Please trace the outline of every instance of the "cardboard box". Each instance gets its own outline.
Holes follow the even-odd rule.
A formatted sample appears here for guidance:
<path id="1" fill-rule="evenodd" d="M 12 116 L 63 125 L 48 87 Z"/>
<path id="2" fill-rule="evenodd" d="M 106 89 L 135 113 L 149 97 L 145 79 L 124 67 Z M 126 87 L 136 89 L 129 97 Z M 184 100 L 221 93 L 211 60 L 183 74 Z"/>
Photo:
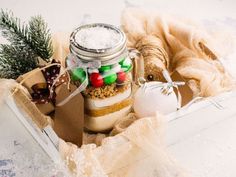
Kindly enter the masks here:
<path id="1" fill-rule="evenodd" d="M 79 146 L 82 144 L 82 139 L 84 123 L 84 101 L 82 95 L 78 94 L 62 106 L 55 106 L 60 102 L 72 93 L 72 91 L 76 89 L 76 86 L 69 84 L 70 91 L 67 87 L 67 84 L 61 84 L 55 88 L 56 97 L 54 105 L 51 101 L 44 104 L 38 103 L 35 104 L 42 114 L 49 115 L 53 118 L 54 123 L 53 124 L 53 128 L 59 137 L 66 141 L 71 142 Z M 34 91 L 32 88 L 35 84 L 46 83 L 43 73 L 38 68 L 31 71 L 19 77 L 17 81 L 21 83 L 22 81 L 22 85 L 27 88 L 31 95 Z"/>

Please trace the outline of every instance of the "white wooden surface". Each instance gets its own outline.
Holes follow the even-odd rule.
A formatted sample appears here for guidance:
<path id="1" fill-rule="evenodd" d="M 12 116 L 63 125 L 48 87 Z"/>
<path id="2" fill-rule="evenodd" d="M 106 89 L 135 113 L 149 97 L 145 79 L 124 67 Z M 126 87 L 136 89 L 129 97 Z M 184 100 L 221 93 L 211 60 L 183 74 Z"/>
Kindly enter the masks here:
<path id="1" fill-rule="evenodd" d="M 199 177 L 236 177 L 236 167 L 235 169 L 236 161 L 236 113 L 232 117 L 228 117 L 222 121 L 216 122 L 216 123 L 185 139 L 169 147 L 170 150 L 175 157 L 188 172 L 194 176 Z"/>
<path id="2" fill-rule="evenodd" d="M 171 116 L 167 126 L 166 132 L 168 147 L 173 156 L 182 163 L 181 165 L 191 174 L 194 176 L 203 177 L 236 177 L 236 169 L 234 168 L 236 163 L 236 92 L 233 93 L 225 93 L 214 98 L 224 108 L 222 109 L 218 108 L 208 100 L 194 104 L 193 106 L 189 108 L 189 113 L 182 115 L 178 112 Z M 199 110 L 198 107 L 202 107 Z"/>
<path id="3" fill-rule="evenodd" d="M 30 174 L 36 177 L 42 177 L 40 176 L 50 177 L 55 174 L 56 164 L 59 164 L 60 160 L 59 154 L 56 150 L 51 144 L 48 138 L 35 126 L 29 126 L 34 125 L 28 121 L 30 120 L 25 114 L 23 118 L 23 113 L 19 111 L 11 98 L 7 102 L 1 103 L 0 112 L 0 173 L 0 177 L 16 177 L 14 176 L 25 177 Z"/>
<path id="4" fill-rule="evenodd" d="M 236 29 L 236 0 L 200 0 L 196 1 L 180 0 L 171 1 L 161 0 L 101 0 L 97 1 L 93 0 L 79 0 L 59 1 L 53 0 L 49 1 L 45 0 L 36 1 L 28 0 L 0 0 L 1 7 L 10 9 L 18 16 L 24 20 L 28 20 L 30 16 L 40 14 L 44 17 L 52 31 L 71 31 L 80 24 L 84 16 L 91 17 L 92 21 L 109 23 L 119 25 L 120 16 L 122 9 L 126 6 L 144 6 L 154 8 L 159 11 L 187 16 L 196 19 L 202 19 L 209 22 L 220 21 Z M 190 119 L 182 122 L 180 118 L 175 124 L 169 124 L 167 138 L 170 145 L 169 147 L 170 151 L 182 165 L 186 169 L 194 176 L 201 177 L 236 177 L 236 117 L 235 113 L 231 115 L 218 115 L 218 121 L 214 120 L 214 113 L 210 111 L 203 115 L 193 117 Z M 231 69 L 235 72 L 236 68 L 235 62 L 231 61 Z M 227 103 L 232 109 L 236 109 L 236 104 Z M 188 126 L 193 127 L 188 129 Z"/>

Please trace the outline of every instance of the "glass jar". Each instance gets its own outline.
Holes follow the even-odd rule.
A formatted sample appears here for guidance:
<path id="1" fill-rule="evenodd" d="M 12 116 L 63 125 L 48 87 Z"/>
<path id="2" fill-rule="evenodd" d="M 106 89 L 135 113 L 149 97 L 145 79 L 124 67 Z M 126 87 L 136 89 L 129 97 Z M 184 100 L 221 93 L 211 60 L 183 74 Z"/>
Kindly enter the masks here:
<path id="1" fill-rule="evenodd" d="M 89 24 L 81 26 L 72 32 L 70 39 L 70 50 L 71 52 L 67 59 L 67 65 L 71 70 L 71 77 L 72 81 L 80 83 L 79 89 L 81 90 L 85 100 L 85 127 L 89 130 L 97 132 L 101 132 L 112 129 L 116 121 L 117 121 L 127 115 L 131 110 L 132 102 L 131 95 L 132 89 L 131 91 L 132 73 L 131 75 L 132 64 L 126 45 L 126 36 L 120 29 L 114 26 L 107 24 L 95 23 L 97 24 Z"/>

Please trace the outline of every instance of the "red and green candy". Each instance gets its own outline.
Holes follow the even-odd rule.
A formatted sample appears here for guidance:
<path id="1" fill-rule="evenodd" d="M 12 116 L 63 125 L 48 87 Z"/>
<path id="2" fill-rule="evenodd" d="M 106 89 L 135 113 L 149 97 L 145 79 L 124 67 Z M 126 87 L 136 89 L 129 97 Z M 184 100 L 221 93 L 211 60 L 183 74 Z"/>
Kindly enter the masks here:
<path id="1" fill-rule="evenodd" d="M 132 66 L 130 59 L 124 59 L 118 64 L 102 66 L 98 69 L 90 68 L 88 69 L 89 81 L 92 86 L 96 88 L 101 87 L 105 85 L 110 85 L 114 83 L 116 83 L 121 84 L 125 82 L 126 78 L 126 72 L 130 71 L 130 70 Z M 73 81 L 78 80 L 81 82 L 82 82 L 86 79 L 86 75 L 85 71 L 81 68 L 77 68 L 72 71 L 72 76 L 71 76 Z"/>

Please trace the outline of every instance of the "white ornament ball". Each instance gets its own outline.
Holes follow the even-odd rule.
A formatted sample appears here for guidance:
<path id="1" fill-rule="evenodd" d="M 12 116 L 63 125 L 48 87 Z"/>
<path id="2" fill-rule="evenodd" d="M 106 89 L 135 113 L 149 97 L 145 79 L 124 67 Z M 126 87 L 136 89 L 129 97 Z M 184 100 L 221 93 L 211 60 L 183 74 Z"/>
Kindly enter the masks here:
<path id="1" fill-rule="evenodd" d="M 147 83 L 146 83 L 138 89 L 134 96 L 134 106 L 133 104 L 134 111 L 139 118 L 143 117 L 154 116 L 156 116 L 155 115 L 157 111 L 165 115 L 166 114 L 173 112 L 177 110 L 178 103 L 176 95 L 174 91 L 172 92 L 168 95 L 163 94 L 161 90 L 162 87 L 154 87 L 158 84 L 160 84 L 160 82 L 149 82 Z"/>

